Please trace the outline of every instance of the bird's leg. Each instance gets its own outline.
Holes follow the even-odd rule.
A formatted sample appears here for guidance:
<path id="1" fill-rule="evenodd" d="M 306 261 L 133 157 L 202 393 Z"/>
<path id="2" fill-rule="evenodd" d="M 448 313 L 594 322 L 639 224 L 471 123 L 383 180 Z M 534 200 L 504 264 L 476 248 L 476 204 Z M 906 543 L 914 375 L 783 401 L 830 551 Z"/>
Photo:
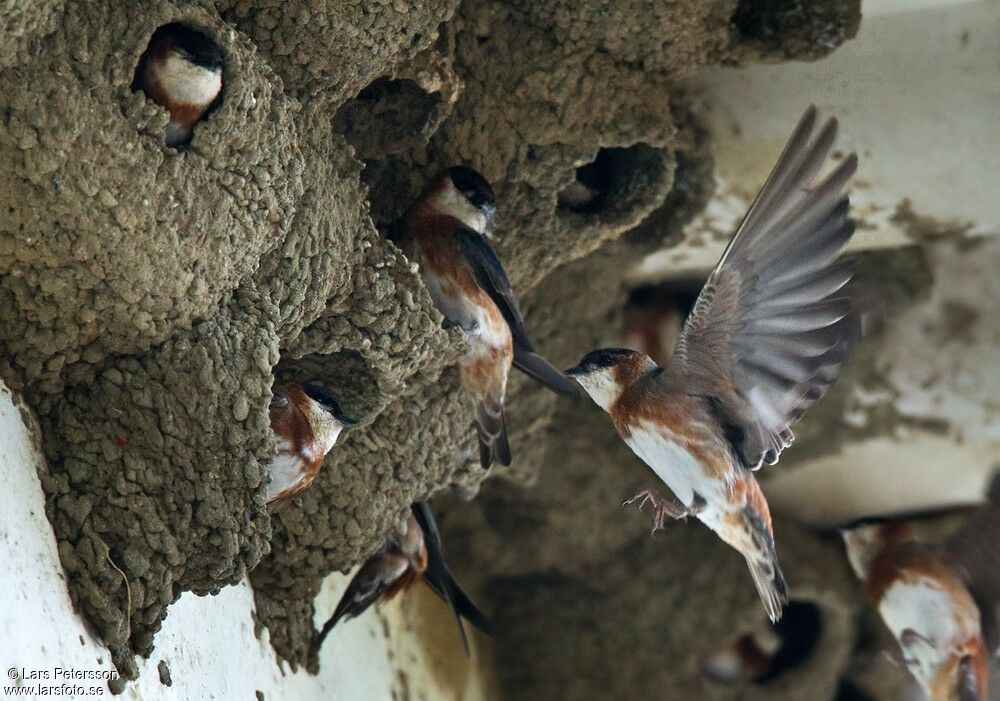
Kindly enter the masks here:
<path id="1" fill-rule="evenodd" d="M 680 500 L 672 493 L 667 496 L 662 495 L 651 489 L 647 489 L 640 492 L 630 499 L 624 502 L 623 506 L 630 505 L 638 501 L 638 507 L 641 511 L 647 503 L 651 505 L 653 518 L 653 532 L 662 528 L 667 517 L 677 520 L 684 518 L 689 514 L 688 510 Z"/>

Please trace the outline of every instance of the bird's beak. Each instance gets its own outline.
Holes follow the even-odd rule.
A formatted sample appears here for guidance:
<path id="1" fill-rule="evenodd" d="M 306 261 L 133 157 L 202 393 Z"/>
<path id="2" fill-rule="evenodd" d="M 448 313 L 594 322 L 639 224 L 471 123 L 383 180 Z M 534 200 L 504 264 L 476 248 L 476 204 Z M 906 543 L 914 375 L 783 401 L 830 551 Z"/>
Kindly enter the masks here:
<path id="1" fill-rule="evenodd" d="M 568 369 L 563 372 L 564 376 L 571 378 L 574 378 L 584 372 L 582 366 L 578 365 Z"/>

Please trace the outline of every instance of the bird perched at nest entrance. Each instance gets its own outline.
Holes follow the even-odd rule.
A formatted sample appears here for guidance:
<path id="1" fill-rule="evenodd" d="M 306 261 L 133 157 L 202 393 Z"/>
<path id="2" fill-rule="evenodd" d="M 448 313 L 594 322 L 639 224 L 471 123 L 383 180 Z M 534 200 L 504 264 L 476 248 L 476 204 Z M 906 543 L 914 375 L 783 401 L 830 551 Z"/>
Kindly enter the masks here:
<path id="1" fill-rule="evenodd" d="M 900 645 L 904 663 L 933 701 L 986 701 L 988 697 L 988 657 L 1000 655 L 1000 473 L 993 480 L 988 493 L 988 503 L 974 511 L 960 530 L 941 547 L 917 542 L 908 523 L 899 521 L 862 523 L 842 530 L 850 564 L 864 585 L 870 600 Z"/>
<path id="2" fill-rule="evenodd" d="M 325 457 L 334 445 L 343 429 L 352 426 L 354 422 L 345 416 L 336 398 L 320 386 L 309 383 L 292 382 L 275 390 L 269 409 L 270 424 L 277 443 L 277 452 L 270 465 L 266 487 L 266 501 L 272 511 L 281 508 L 309 487 L 321 470 Z"/>
<path id="3" fill-rule="evenodd" d="M 489 468 L 495 460 L 505 466 L 511 463 L 504 404 L 509 371 L 512 365 L 558 394 L 576 396 L 576 387 L 539 355 L 535 353 L 504 268 L 489 242 L 496 206 L 494 191 L 484 177 L 470 167 L 455 166 L 437 175 L 403 217 L 403 235 L 416 244 L 422 275 L 433 301 L 448 323 L 464 330 L 470 349 L 459 361 L 460 380 L 475 404 L 475 422 L 480 448 L 480 461 L 483 468 Z"/>
<path id="4" fill-rule="evenodd" d="M 654 507 L 654 529 L 668 518 L 695 516 L 744 556 L 770 619 L 777 621 L 787 600 L 787 585 L 778 562 L 768 504 L 752 472 L 765 463 L 773 464 L 793 440 L 792 428 L 809 406 L 821 398 L 839 375 L 861 330 L 852 302 L 840 291 L 853 275 L 852 261 L 834 261 L 853 233 L 844 187 L 856 168 L 857 157 L 851 153 L 824 179 L 818 178 L 835 139 L 837 124 L 832 118 L 814 135 L 816 109 L 808 108 L 758 196 L 699 295 L 667 365 L 661 368 L 643 353 L 625 349 L 603 349 L 590 353 L 566 373 L 577 380 L 597 404 L 606 410 L 621 437 L 673 492 L 665 496 L 649 488 L 631 500 Z"/>
<path id="5" fill-rule="evenodd" d="M 166 145 L 181 149 L 190 143 L 194 125 L 218 105 L 222 89 L 224 56 L 220 48 L 204 33 L 178 23 L 172 23 L 160 28 L 153 34 L 149 47 L 140 60 L 133 85 L 133 90 L 141 90 L 155 103 L 167 109 L 170 115 L 165 135 Z"/>
<path id="6" fill-rule="evenodd" d="M 352 579 L 331 617 L 325 624 L 315 639 L 314 648 L 318 650 L 327 636 L 340 620 L 357 617 L 377 601 L 388 601 L 421 579 L 448 605 L 454 615 L 463 647 L 468 655 L 469 649 L 463 618 L 488 636 L 493 634 L 493 626 L 455 580 L 445 561 L 438 528 L 428 502 L 414 503 L 404 531 L 391 533 L 378 551 L 365 562 Z"/>

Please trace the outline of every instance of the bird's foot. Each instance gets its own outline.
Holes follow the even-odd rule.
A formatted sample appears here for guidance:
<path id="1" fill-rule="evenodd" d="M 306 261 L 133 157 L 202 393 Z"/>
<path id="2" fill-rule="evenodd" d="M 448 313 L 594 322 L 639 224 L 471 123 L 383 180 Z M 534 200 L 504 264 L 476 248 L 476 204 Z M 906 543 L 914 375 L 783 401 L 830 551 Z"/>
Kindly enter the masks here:
<path id="1" fill-rule="evenodd" d="M 641 511 L 648 504 L 652 507 L 653 525 L 652 532 L 662 528 L 667 517 L 676 520 L 687 518 L 689 512 L 682 502 L 673 494 L 666 496 L 662 495 L 651 489 L 647 489 L 640 492 L 630 499 L 624 502 L 623 507 L 639 502 L 637 506 Z"/>

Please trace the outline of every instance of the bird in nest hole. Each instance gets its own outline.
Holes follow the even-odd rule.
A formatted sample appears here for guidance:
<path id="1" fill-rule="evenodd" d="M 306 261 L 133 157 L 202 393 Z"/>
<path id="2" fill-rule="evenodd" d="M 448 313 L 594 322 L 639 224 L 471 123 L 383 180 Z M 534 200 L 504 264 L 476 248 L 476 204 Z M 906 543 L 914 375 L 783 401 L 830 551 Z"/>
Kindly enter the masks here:
<path id="1" fill-rule="evenodd" d="M 204 33 L 181 24 L 173 23 L 160 28 L 154 34 L 146 51 L 140 59 L 133 84 L 133 90 L 142 90 L 152 101 L 168 110 L 170 118 L 166 128 L 165 139 L 167 146 L 181 149 L 190 144 L 195 124 L 206 117 L 220 103 L 223 83 L 224 56 L 221 48 Z"/>

